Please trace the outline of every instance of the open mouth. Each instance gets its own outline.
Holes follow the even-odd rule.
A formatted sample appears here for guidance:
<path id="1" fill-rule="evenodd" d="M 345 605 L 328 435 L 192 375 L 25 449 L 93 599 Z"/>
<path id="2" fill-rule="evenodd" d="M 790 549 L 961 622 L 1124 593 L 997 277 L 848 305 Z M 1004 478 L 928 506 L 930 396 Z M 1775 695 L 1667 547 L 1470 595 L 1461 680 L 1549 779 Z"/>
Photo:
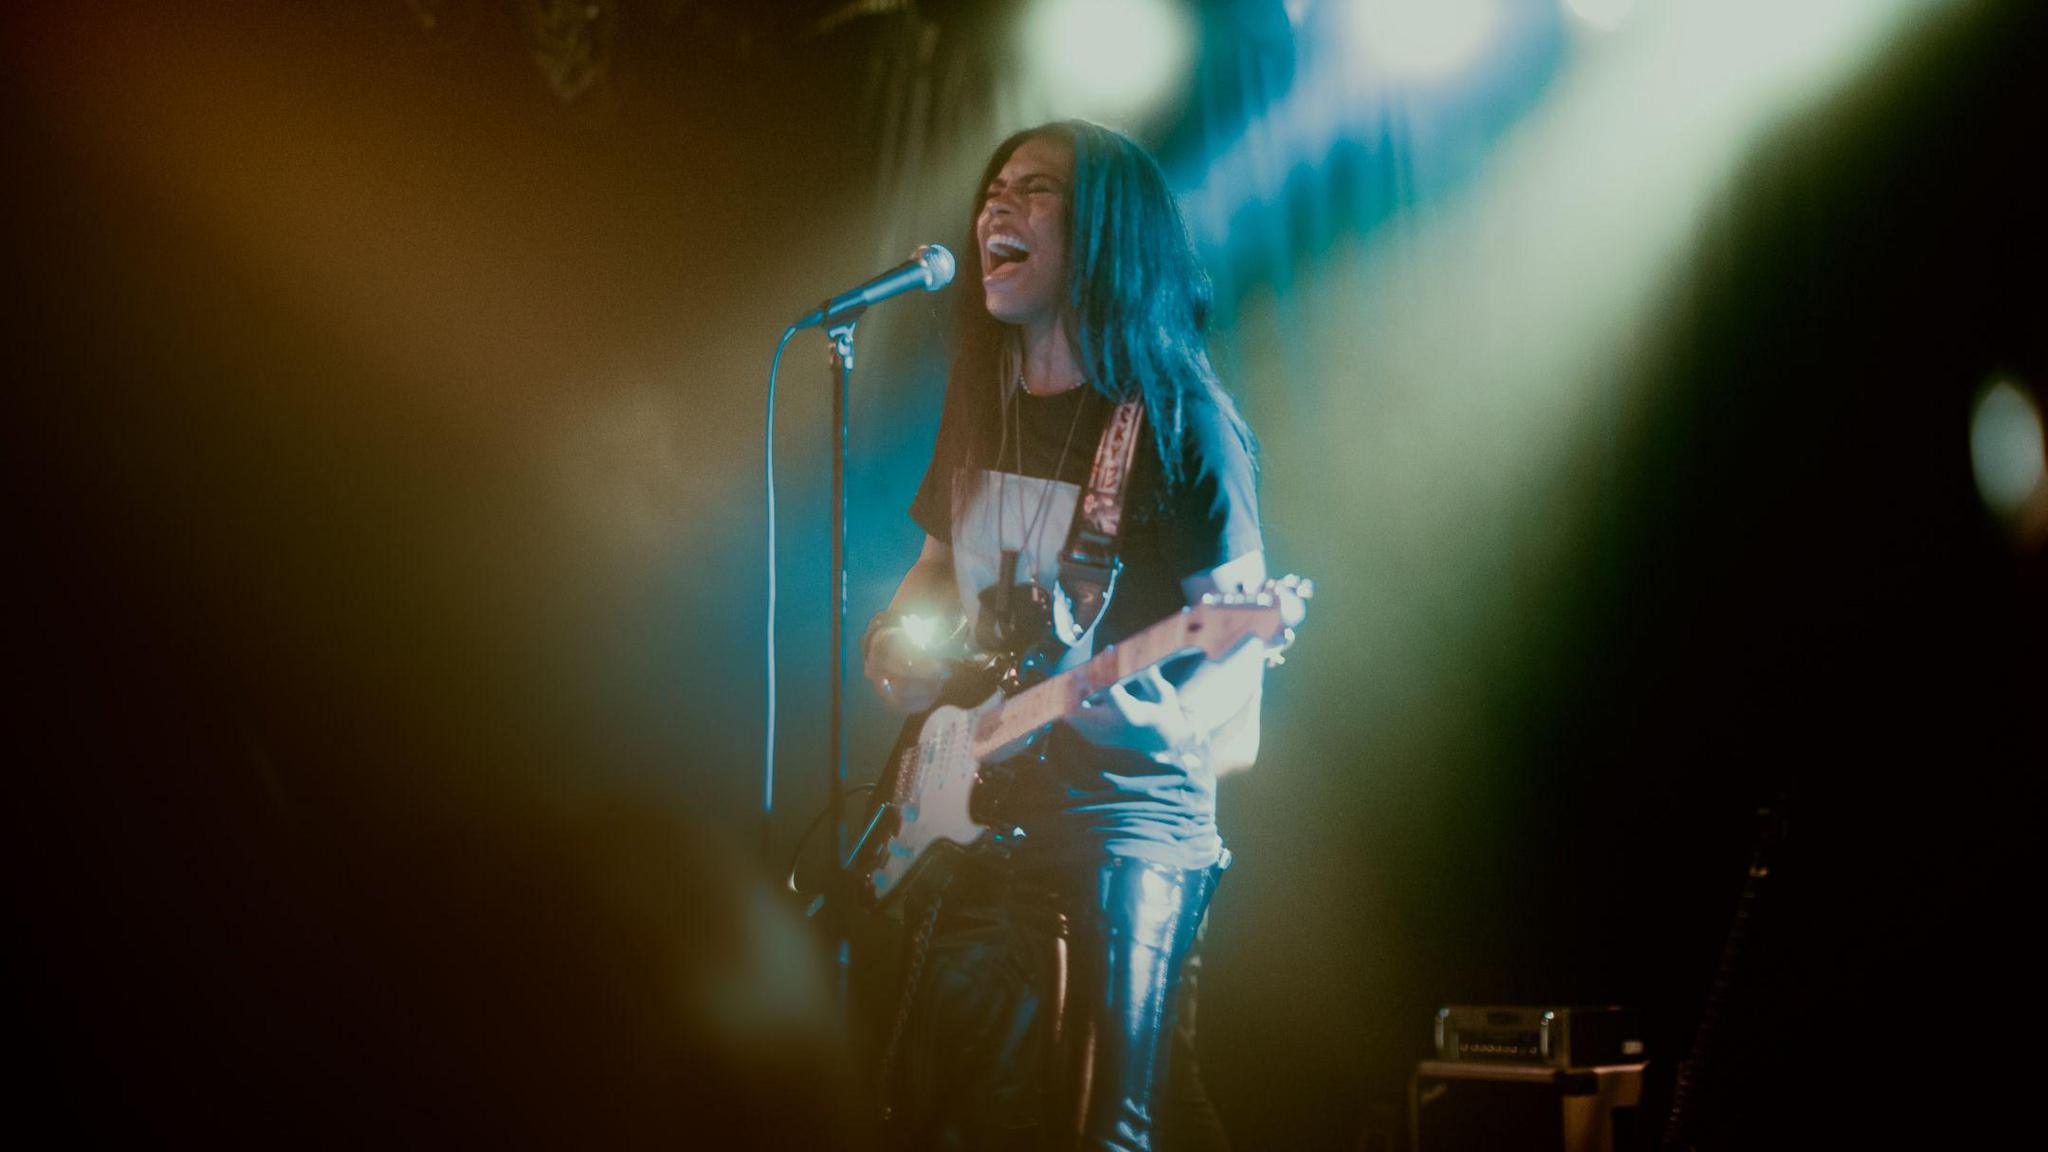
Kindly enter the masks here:
<path id="1" fill-rule="evenodd" d="M 1030 256 L 1029 247 L 1019 238 L 1011 234 L 1000 233 L 990 236 L 984 244 L 986 276 L 994 276 L 1006 269 L 1027 261 Z"/>

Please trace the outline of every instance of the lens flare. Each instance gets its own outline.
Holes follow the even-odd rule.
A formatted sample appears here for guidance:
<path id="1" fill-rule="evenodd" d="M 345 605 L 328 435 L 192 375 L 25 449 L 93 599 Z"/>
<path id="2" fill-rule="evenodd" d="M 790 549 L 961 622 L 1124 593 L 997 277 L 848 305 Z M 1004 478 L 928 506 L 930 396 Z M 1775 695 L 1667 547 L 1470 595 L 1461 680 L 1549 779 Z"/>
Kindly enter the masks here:
<path id="1" fill-rule="evenodd" d="M 935 618 L 919 615 L 907 614 L 901 617 L 901 625 L 907 638 L 920 650 L 929 650 L 939 635 L 939 623 Z"/>
<path id="2" fill-rule="evenodd" d="M 1040 0 L 1027 15 L 1024 35 L 1033 66 L 1052 102 L 1065 112 L 1110 120 L 1140 114 L 1159 102 L 1189 65 L 1193 39 L 1186 14 L 1165 0 Z"/>
<path id="3" fill-rule="evenodd" d="M 2031 499 L 2044 488 L 2044 438 L 2042 415 L 2028 393 L 2009 380 L 1997 380 L 1984 389 L 1973 408 L 1969 437 L 1972 466 L 1981 498 L 1993 513 L 2004 519 L 2016 519 Z"/>

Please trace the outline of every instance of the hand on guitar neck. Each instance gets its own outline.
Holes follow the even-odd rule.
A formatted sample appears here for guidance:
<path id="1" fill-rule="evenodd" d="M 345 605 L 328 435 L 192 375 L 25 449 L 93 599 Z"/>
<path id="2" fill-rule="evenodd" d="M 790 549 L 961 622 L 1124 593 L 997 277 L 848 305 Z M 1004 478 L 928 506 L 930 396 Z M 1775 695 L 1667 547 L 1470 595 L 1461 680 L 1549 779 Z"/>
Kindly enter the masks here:
<path id="1" fill-rule="evenodd" d="M 1083 701 L 1082 707 L 1065 721 L 1094 745 L 1126 749 L 1156 757 L 1195 754 L 1214 757 L 1222 773 L 1250 766 L 1258 745 L 1258 707 L 1267 655 L 1262 648 L 1250 645 L 1220 660 L 1193 659 L 1150 668 Z M 1242 595 L 1260 587 L 1267 579 L 1263 553 L 1253 552 L 1182 582 L 1189 604 L 1200 603 L 1205 595 Z"/>

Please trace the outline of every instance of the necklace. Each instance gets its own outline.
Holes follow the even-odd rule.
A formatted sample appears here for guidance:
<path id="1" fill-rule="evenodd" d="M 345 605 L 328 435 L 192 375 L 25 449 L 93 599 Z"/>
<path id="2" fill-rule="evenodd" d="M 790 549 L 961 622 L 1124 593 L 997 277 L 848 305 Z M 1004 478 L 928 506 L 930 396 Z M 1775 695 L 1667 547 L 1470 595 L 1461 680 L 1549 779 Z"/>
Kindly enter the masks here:
<path id="1" fill-rule="evenodd" d="M 1052 478 L 1044 484 L 1036 507 L 1023 530 L 1018 553 L 1031 555 L 1033 571 L 1029 575 L 1035 578 L 1037 568 L 1035 541 L 1047 514 L 1053 489 L 1061 481 L 1088 397 L 1085 392 L 1076 401 L 1072 419 L 1054 468 Z M 1008 406 L 1004 409 L 1006 425 L 1014 427 L 1014 447 L 1015 475 L 1024 476 L 1022 408 L 1020 394 L 1025 391 L 1021 366 L 1016 375 Z M 1000 473 L 1002 489 L 998 495 L 998 507 L 1007 505 L 1008 473 Z M 1021 490 L 1017 518 L 1024 521 Z M 1004 440 L 1009 440 L 1009 428 L 1005 428 Z M 1001 460 L 1001 445 L 996 459 Z"/>

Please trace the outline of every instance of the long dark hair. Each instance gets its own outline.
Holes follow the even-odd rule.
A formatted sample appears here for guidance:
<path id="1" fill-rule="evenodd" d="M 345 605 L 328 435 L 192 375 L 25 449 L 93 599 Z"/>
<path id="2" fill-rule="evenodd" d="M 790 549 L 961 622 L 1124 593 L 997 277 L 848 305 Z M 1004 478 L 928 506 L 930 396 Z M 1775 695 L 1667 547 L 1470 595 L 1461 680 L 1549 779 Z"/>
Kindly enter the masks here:
<path id="1" fill-rule="evenodd" d="M 1072 148 L 1074 165 L 1067 212 L 1068 277 L 1064 301 L 1066 329 L 1089 386 L 1114 403 L 1141 398 L 1168 485 L 1181 482 L 1190 407 L 1209 407 L 1250 455 L 1256 450 L 1250 429 L 1213 370 L 1205 343 L 1213 290 L 1176 201 L 1155 159 L 1135 141 L 1115 130 L 1084 120 L 1062 120 L 1019 132 L 1004 140 L 991 155 L 975 194 L 973 220 L 981 214 L 990 184 L 1022 143 L 1039 136 L 1063 141 Z M 1002 358 L 1009 329 L 989 314 L 981 293 L 961 292 L 949 402 L 980 414 L 1001 403 Z M 982 464 L 994 463 L 994 421 L 975 418 L 970 460 Z"/>

